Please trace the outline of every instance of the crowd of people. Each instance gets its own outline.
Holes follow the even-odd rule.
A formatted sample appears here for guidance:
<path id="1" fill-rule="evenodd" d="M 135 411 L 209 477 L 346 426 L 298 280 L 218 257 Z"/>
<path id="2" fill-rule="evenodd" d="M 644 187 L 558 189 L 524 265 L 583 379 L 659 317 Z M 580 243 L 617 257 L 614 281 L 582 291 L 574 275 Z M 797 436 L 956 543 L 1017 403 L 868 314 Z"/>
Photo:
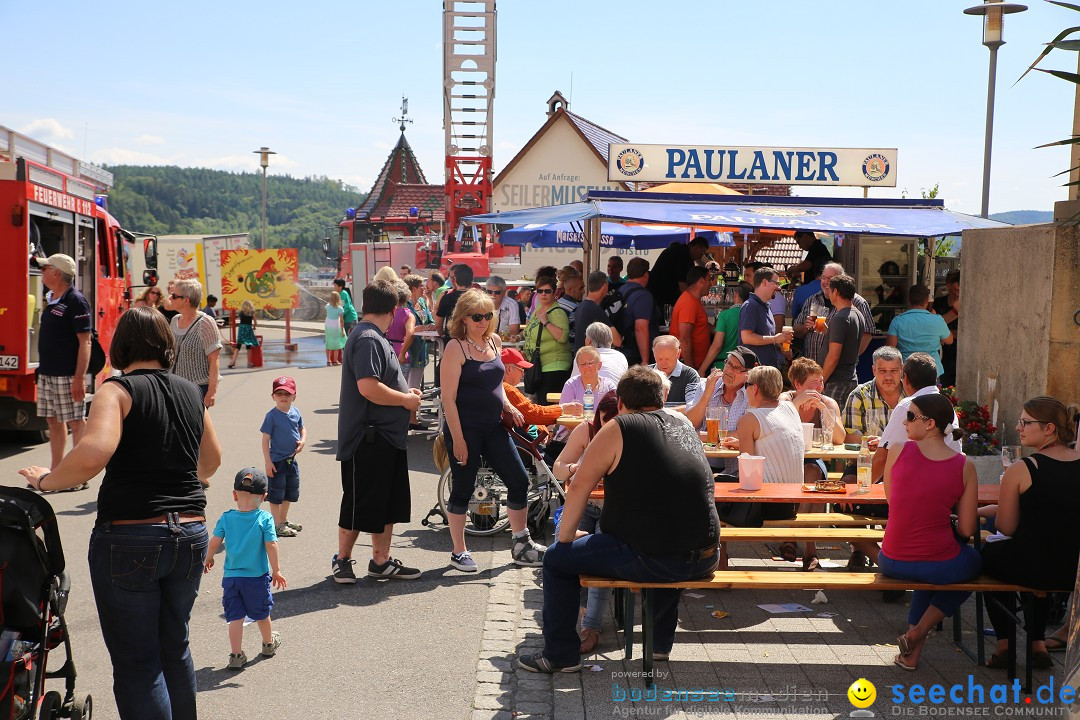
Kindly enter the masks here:
<path id="1" fill-rule="evenodd" d="M 854 370 L 875 326 L 852 278 L 803 236 L 809 258 L 789 271 L 820 288 L 801 297 L 790 330 L 777 303 L 778 273 L 771 267 L 751 267 L 736 292 L 741 304 L 719 314 L 712 333 L 701 303 L 713 280 L 703 238 L 663 252 L 653 275 L 645 258 L 611 258 L 606 271 L 582 276 L 581 267 L 541 268 L 531 292 L 514 291 L 498 276 L 475 288 L 472 268 L 455 264 L 446 278 L 384 268 L 362 292 L 360 312 L 340 279 L 326 308 L 326 365 L 341 366 L 337 443 L 342 489 L 332 576 L 338 584 L 356 583 L 354 549 L 361 532 L 372 536 L 368 578 L 410 580 L 423 575 L 389 554 L 395 525 L 411 520 L 407 434 L 416 428 L 429 346 L 417 333 L 433 329 L 443 340 L 435 375 L 445 422 L 440 432 L 451 461 L 449 566 L 468 574 L 479 569 L 465 542 L 466 515 L 481 457 L 506 484 L 512 562 L 544 570 L 544 649 L 518 658 L 518 667 L 533 672 L 574 672 L 598 641 L 605 595 L 578 590 L 582 573 L 655 583 L 697 578 L 729 565 L 720 524 L 747 525 L 796 517 L 796 505 L 714 502 L 714 483 L 737 479 L 737 462 L 705 458 L 700 434 L 709 418 L 722 417 L 720 446 L 764 457 L 764 482 L 815 481 L 828 473 L 821 461 L 804 460 L 804 422 L 840 443 L 865 439 L 874 452 L 873 479 L 883 483 L 889 505 L 857 508 L 890 514 L 883 544 L 857 544 L 848 568 L 878 565 L 887 576 L 936 584 L 964 581 L 984 572 L 1033 588 L 1060 589 L 1074 584 L 1080 544 L 1065 515 L 1077 497 L 1076 409 L 1044 396 L 1026 402 L 1017 430 L 1033 454 L 1005 472 L 998 507 L 978 510 L 974 467 L 960 451 L 961 424 L 938 384 L 950 371 L 939 348 L 954 339 L 958 297 L 936 304 L 916 285 L 907 294 L 912 309 L 891 319 L 887 344 L 873 351 L 873 378 L 860 385 Z M 276 542 L 303 530 L 287 516 L 300 491 L 298 455 L 308 442 L 293 377 L 275 378 L 262 430 L 263 468 L 244 468 L 234 477 L 234 509 L 207 533 L 205 490 L 222 457 L 209 412 L 216 402 L 222 344 L 212 313 L 202 310 L 202 288 L 194 279 L 171 282 L 166 297 L 150 288 L 119 321 L 109 352 L 118 374 L 101 385 L 88 419 L 80 411 L 89 352 L 89 305 L 71 285 L 74 260 L 55 255 L 42 264 L 53 310 L 42 324 L 41 410 L 56 431 L 50 468 L 30 467 L 20 471 L 38 492 L 82 487 L 104 468 L 89 561 L 103 634 L 113 662 L 116 700 L 122 717 L 138 717 L 140 703 L 155 703 L 163 716 L 194 717 L 194 677 L 186 628 L 200 579 L 185 569 L 214 566 L 214 552 L 225 545 L 223 600 L 231 647 L 228 668 L 243 668 L 243 617 L 257 621 L 265 656 L 274 656 L 281 640 L 270 624 L 271 586 L 284 587 Z M 555 543 L 547 548 L 532 539 L 527 522 L 528 475 L 510 433 L 532 425 L 543 436 L 554 473 L 568 488 Z M 917 591 L 894 662 L 915 671 L 930 629 L 964 602 L 964 593 Z M 674 641 L 680 592 L 670 588 L 656 596 L 654 659 L 667 659 Z M 992 516 L 1002 537 L 978 553 L 967 542 L 978 530 L 978 514 Z M 1036 663 L 1045 663 L 1047 606 L 1036 602 Z M 557 425 L 560 416 L 588 414 L 572 432 Z M 819 567 L 813 544 L 803 549 L 804 570 Z M 1000 640 L 991 667 L 1003 667 L 1007 640 Z M 673 305 L 669 332 L 661 333 L 665 305 Z M 781 557 L 797 560 L 795 543 L 782 544 Z M 74 449 L 64 455 L 65 424 L 72 430 Z M 999 631 L 1009 620 L 999 609 L 990 618 Z M 588 499 L 602 481 L 603 507 Z M 144 467 L 163 468 L 149 482 Z"/>

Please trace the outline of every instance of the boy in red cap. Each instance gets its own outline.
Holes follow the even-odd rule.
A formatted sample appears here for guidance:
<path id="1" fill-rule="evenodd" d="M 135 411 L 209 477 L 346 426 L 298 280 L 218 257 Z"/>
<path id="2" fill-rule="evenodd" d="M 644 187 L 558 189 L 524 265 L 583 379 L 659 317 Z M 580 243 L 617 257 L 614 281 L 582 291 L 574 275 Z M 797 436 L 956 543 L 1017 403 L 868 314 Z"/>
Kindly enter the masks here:
<path id="1" fill-rule="evenodd" d="M 296 384 L 294 379 L 288 376 L 280 376 L 273 381 L 272 392 L 275 407 L 267 413 L 261 426 L 263 455 L 266 475 L 269 479 L 268 498 L 278 537 L 295 537 L 303 527 L 288 520 L 289 505 L 299 500 L 299 467 L 295 456 L 302 451 L 306 440 L 306 430 L 300 413 L 292 404 L 296 395 Z"/>

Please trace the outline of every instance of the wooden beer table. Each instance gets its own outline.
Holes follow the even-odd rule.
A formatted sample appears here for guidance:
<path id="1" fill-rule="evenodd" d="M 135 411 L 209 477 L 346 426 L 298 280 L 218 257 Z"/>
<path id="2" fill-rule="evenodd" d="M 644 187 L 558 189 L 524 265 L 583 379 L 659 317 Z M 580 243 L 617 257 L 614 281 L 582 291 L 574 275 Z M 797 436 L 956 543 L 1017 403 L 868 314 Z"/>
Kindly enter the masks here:
<path id="1" fill-rule="evenodd" d="M 822 503 L 840 503 L 883 504 L 887 502 L 884 491 L 884 485 L 879 483 L 872 485 L 868 493 L 856 494 L 857 484 L 848 484 L 846 493 L 831 493 L 809 492 L 804 490 L 804 483 L 764 483 L 761 489 L 752 491 L 743 490 L 738 483 L 714 483 L 714 497 L 716 502 Z M 999 484 L 981 484 L 978 488 L 978 505 L 996 504 L 998 500 Z M 601 500 L 605 497 L 602 487 L 590 493 L 590 499 Z"/>

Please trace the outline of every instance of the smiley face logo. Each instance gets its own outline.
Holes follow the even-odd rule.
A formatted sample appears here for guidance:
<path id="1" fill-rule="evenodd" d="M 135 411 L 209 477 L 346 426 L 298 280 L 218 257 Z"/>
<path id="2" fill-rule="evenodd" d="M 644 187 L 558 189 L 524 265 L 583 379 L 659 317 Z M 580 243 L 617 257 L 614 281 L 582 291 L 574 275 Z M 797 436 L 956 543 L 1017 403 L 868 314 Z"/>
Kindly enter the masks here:
<path id="1" fill-rule="evenodd" d="M 867 708 L 873 704 L 876 698 L 876 688 L 871 682 L 863 678 L 861 678 L 852 683 L 847 692 L 849 700 L 854 707 L 862 709 Z"/>

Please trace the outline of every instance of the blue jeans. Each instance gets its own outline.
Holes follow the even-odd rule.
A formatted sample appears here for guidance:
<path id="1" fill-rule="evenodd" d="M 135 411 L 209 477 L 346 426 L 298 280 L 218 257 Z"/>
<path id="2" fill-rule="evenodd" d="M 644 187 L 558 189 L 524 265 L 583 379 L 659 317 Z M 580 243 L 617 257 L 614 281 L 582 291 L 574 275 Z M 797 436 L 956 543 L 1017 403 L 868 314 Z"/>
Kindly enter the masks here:
<path id="1" fill-rule="evenodd" d="M 544 558 L 543 573 L 544 606 L 543 611 L 544 657 L 559 667 L 577 664 L 580 660 L 580 640 L 575 628 L 579 605 L 580 575 L 584 574 L 647 582 L 672 582 L 699 578 L 710 574 L 717 566 L 718 556 L 692 561 L 687 558 L 663 558 L 648 556 L 634 550 L 613 535 L 601 533 L 580 538 L 571 543 L 558 543 L 549 546 Z M 681 593 L 680 589 L 657 589 L 654 594 L 654 652 L 668 652 L 673 644 L 677 623 L 678 602 Z"/>
<path id="2" fill-rule="evenodd" d="M 91 536 L 89 549 L 90 574 L 103 637 L 113 664 L 113 691 L 120 717 L 124 719 L 155 720 L 196 720 L 196 681 L 188 640 L 188 626 L 191 610 L 198 594 L 209 537 L 203 522 L 178 525 L 102 525 L 95 528 Z"/>
<path id="3" fill-rule="evenodd" d="M 500 478 L 507 488 L 507 507 L 512 510 L 525 509 L 529 486 L 529 479 L 521 457 L 507 429 L 500 423 L 479 427 L 462 425 L 462 433 L 467 449 L 467 456 L 465 465 L 459 464 L 454 456 L 453 441 L 449 428 L 444 429 L 444 439 L 449 456 L 452 477 L 450 497 L 446 509 L 453 514 L 463 514 L 467 512 L 474 490 L 477 472 L 481 456 Z"/>
<path id="4" fill-rule="evenodd" d="M 979 576 L 982 566 L 981 556 L 971 545 L 960 545 L 960 553 L 952 559 L 941 561 L 899 561 L 888 558 L 883 551 L 879 553 L 878 563 L 884 575 L 898 579 L 940 584 L 948 584 L 969 581 Z M 964 591 L 942 591 L 914 590 L 908 616 L 909 625 L 917 625 L 928 607 L 933 605 L 950 618 L 971 593 Z"/>

